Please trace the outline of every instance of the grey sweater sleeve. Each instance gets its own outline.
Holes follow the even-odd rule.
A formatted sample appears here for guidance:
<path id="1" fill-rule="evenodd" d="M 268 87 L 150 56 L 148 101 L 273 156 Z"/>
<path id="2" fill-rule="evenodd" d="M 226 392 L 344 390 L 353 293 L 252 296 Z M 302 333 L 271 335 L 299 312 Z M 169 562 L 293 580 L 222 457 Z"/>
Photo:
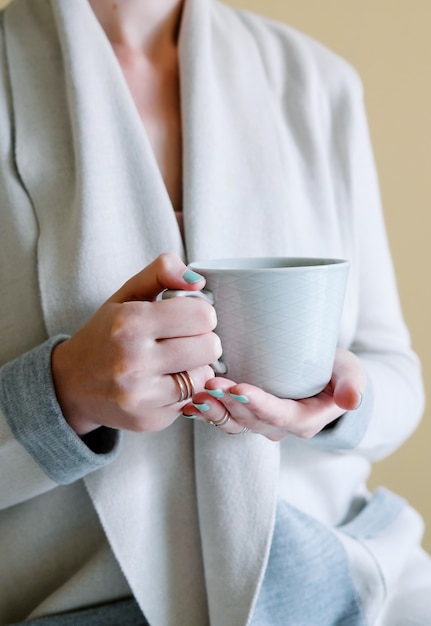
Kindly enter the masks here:
<path id="1" fill-rule="evenodd" d="M 70 483 L 107 464 L 115 457 L 118 449 L 119 435 L 118 431 L 102 427 L 82 439 L 70 428 L 63 416 L 56 397 L 51 371 L 51 355 L 53 348 L 68 337 L 61 335 L 57 335 L 0 368 L 0 404 L 10 428 L 14 436 L 52 480 L 60 484 Z"/>

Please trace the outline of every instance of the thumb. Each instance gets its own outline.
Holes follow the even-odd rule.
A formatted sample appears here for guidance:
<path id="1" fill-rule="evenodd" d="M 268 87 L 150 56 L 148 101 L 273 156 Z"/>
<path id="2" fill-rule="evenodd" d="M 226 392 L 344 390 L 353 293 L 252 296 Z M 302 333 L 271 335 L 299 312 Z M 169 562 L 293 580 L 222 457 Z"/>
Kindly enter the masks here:
<path id="1" fill-rule="evenodd" d="M 366 385 L 366 375 L 359 360 L 352 352 L 342 349 L 338 349 L 336 354 L 332 379 L 331 381 L 333 389 L 333 397 L 336 404 L 341 408 L 348 410 L 354 410 L 360 406 L 362 399 L 362 394 Z"/>
<path id="2" fill-rule="evenodd" d="M 111 297 L 108 301 L 118 303 L 130 301 L 153 301 L 164 289 L 170 289 L 191 290 L 196 291 L 202 289 L 205 283 L 205 279 L 201 275 L 189 270 L 179 257 L 170 253 L 163 253 L 140 272 L 131 278 L 116 292 Z"/>

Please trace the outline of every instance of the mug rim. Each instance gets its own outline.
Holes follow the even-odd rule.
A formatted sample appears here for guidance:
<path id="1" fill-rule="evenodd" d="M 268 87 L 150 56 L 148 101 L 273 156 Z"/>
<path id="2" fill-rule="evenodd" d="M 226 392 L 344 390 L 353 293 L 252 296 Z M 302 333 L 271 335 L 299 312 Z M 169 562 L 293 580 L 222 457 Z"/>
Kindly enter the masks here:
<path id="1" fill-rule="evenodd" d="M 336 268 L 342 266 L 350 266 L 348 259 L 324 257 L 305 257 L 299 256 L 291 257 L 285 256 L 265 257 L 240 257 L 209 259 L 190 262 L 187 266 L 193 270 L 202 271 L 238 272 L 257 271 L 275 271 L 288 270 L 297 271 L 316 268 Z"/>

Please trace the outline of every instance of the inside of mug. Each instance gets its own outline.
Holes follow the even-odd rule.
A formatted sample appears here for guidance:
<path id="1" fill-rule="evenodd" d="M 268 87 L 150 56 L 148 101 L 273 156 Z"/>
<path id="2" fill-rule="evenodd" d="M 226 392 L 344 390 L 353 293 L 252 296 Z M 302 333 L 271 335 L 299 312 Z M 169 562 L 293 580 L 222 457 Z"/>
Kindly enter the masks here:
<path id="1" fill-rule="evenodd" d="M 190 263 L 188 266 L 194 269 L 221 270 L 239 270 L 262 269 L 295 268 L 342 264 L 348 262 L 342 259 L 326 258 L 296 257 L 251 257 L 249 258 L 233 258 L 208 260 Z"/>

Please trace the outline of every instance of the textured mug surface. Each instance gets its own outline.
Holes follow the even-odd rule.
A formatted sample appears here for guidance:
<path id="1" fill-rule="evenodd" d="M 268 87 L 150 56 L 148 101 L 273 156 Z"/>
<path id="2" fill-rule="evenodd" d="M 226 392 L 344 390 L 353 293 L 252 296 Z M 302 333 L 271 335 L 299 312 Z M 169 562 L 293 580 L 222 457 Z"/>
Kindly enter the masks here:
<path id="1" fill-rule="evenodd" d="M 349 262 L 341 259 L 277 257 L 208 260 L 190 263 L 188 267 L 206 277 L 205 289 L 211 292 L 216 310 L 218 322 L 216 331 L 221 340 L 223 351 L 222 360 L 227 369 L 226 376 L 237 382 L 246 382 L 260 387 L 280 397 L 298 399 L 312 396 L 324 389 L 331 377 L 348 275 Z"/>

